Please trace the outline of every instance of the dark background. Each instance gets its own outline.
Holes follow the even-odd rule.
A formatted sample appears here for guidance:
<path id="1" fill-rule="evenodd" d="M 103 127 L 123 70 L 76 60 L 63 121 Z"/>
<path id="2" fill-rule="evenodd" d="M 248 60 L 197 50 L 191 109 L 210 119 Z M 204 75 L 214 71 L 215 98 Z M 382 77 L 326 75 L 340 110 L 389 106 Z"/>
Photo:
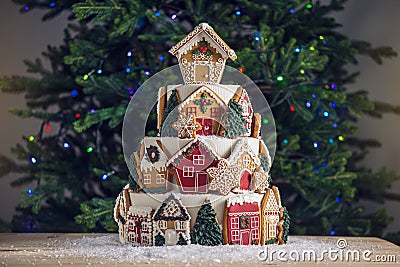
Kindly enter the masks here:
<path id="1" fill-rule="evenodd" d="M 23 63 L 23 59 L 34 59 L 40 56 L 48 44 L 56 45 L 62 42 L 64 28 L 67 24 L 67 13 L 47 22 L 41 22 L 42 13 L 36 10 L 23 15 L 19 14 L 19 7 L 15 5 L 9 0 L 0 0 L 0 76 L 9 75 L 26 75 L 25 67 Z M 344 11 L 335 15 L 337 19 L 344 27 L 339 30 L 351 38 L 371 42 L 374 46 L 387 45 L 391 46 L 400 54 L 400 35 L 398 27 L 400 23 L 400 2 L 396 0 L 383 0 L 379 1 L 363 0 L 349 0 Z M 372 150 L 364 162 L 366 166 L 377 169 L 383 166 L 400 172 L 400 116 L 386 115 L 383 119 L 362 118 L 359 123 L 360 130 L 357 136 L 368 138 L 377 138 L 382 144 L 381 148 Z M 349 70 L 360 70 L 361 74 L 356 83 L 349 87 L 350 91 L 364 89 L 370 92 L 370 99 L 400 105 L 400 58 L 386 61 L 381 67 L 368 58 L 359 57 L 359 66 L 350 66 Z M 23 120 L 11 115 L 7 111 L 12 108 L 25 106 L 23 96 L 0 93 L 0 154 L 11 156 L 9 150 L 23 135 L 28 136 L 37 131 L 40 125 L 33 120 Z M 17 188 L 11 188 L 9 184 L 14 177 L 10 175 L 0 180 L 0 219 L 10 221 L 21 192 L 29 187 Z M 396 217 L 394 222 L 387 230 L 400 230 L 400 203 L 388 201 L 384 205 L 387 209 L 389 214 Z M 379 208 L 377 204 L 366 202 L 366 206 L 370 211 Z M 400 190 L 400 183 L 396 183 L 392 190 L 396 191 Z"/>

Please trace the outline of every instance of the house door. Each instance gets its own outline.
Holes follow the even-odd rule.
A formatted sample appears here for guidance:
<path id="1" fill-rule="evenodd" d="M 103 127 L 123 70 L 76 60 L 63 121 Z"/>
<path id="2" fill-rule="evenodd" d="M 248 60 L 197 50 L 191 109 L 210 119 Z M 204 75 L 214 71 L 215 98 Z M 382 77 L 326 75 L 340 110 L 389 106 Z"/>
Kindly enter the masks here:
<path id="1" fill-rule="evenodd" d="M 196 118 L 196 120 L 199 124 L 203 127 L 196 132 L 198 135 L 208 136 L 206 135 L 212 135 L 213 133 L 213 119 L 207 118 Z"/>
<path id="2" fill-rule="evenodd" d="M 196 191 L 198 192 L 205 193 L 207 192 L 208 178 L 207 173 L 203 172 L 197 172 L 196 175 Z"/>
<path id="3" fill-rule="evenodd" d="M 175 230 L 173 229 L 167 229 L 165 233 L 165 244 L 168 246 L 176 245 L 177 243 L 177 234 Z"/>
<path id="4" fill-rule="evenodd" d="M 249 245 L 250 243 L 250 230 L 248 229 L 246 230 L 241 230 L 240 233 L 240 245 Z"/>
<path id="5" fill-rule="evenodd" d="M 210 79 L 209 71 L 209 67 L 205 65 L 195 65 L 195 81 L 202 82 L 208 82 Z"/>
<path id="6" fill-rule="evenodd" d="M 249 190 L 250 186 L 251 179 L 251 175 L 249 171 L 248 170 L 244 170 L 242 173 L 240 181 L 240 189 L 243 190 Z"/>

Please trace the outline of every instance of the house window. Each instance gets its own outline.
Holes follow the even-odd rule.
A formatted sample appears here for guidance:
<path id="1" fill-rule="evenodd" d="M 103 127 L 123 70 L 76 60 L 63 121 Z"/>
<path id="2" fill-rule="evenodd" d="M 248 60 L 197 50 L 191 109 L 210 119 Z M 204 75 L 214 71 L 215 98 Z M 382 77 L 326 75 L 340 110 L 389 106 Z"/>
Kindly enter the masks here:
<path id="1" fill-rule="evenodd" d="M 205 160 L 205 156 L 203 155 L 193 155 L 193 165 L 204 165 Z"/>
<path id="2" fill-rule="evenodd" d="M 186 225 L 187 227 L 187 222 L 183 221 L 175 221 L 175 229 L 178 230 L 185 230 L 187 229 Z"/>
<path id="3" fill-rule="evenodd" d="M 151 184 L 151 174 L 145 174 L 143 175 L 144 179 L 143 177 L 143 183 L 146 184 Z"/>
<path id="4" fill-rule="evenodd" d="M 245 167 L 249 165 L 251 161 L 251 160 L 249 155 L 245 155 L 242 160 L 242 163 Z"/>
<path id="5" fill-rule="evenodd" d="M 128 224 L 128 231 L 133 231 L 134 230 L 135 222 L 132 220 L 130 220 Z"/>
<path id="6" fill-rule="evenodd" d="M 217 108 L 219 107 L 215 108 L 211 108 L 210 110 L 211 114 L 211 117 L 218 118 L 222 117 L 221 116 L 221 108 Z"/>
<path id="7" fill-rule="evenodd" d="M 183 169 L 183 177 L 187 178 L 191 178 L 194 177 L 194 167 L 192 166 L 184 166 Z"/>
<path id="8" fill-rule="evenodd" d="M 239 217 L 233 217 L 235 218 L 231 218 L 231 229 L 239 229 Z"/>
<path id="9" fill-rule="evenodd" d="M 251 230 L 252 240 L 256 240 L 259 239 L 259 230 L 257 229 L 253 229 Z"/>
<path id="10" fill-rule="evenodd" d="M 195 117 L 196 115 L 196 107 L 187 107 L 186 110 L 186 114 L 187 116 L 193 114 Z"/>
<path id="11" fill-rule="evenodd" d="M 270 223 L 269 228 L 269 238 L 277 237 L 276 236 L 276 229 L 275 225 L 271 225 Z"/>
<path id="12" fill-rule="evenodd" d="M 255 216 L 251 217 L 251 228 L 254 228 L 252 229 L 257 228 L 258 230 L 259 226 L 259 218 L 258 216 Z"/>
<path id="13" fill-rule="evenodd" d="M 135 243 L 137 242 L 137 234 L 133 232 L 132 232 L 128 234 L 128 240 Z"/>
<path id="14" fill-rule="evenodd" d="M 156 174 L 156 183 L 159 184 L 164 184 L 165 182 L 165 174 Z"/>
<path id="15" fill-rule="evenodd" d="M 232 230 L 231 232 L 232 242 L 236 242 L 239 241 L 239 230 Z"/>
<path id="16" fill-rule="evenodd" d="M 149 245 L 150 243 L 150 236 L 148 234 L 140 236 L 142 237 L 142 244 L 145 245 Z"/>
<path id="17" fill-rule="evenodd" d="M 243 101 L 241 105 L 242 107 L 242 111 L 243 109 L 242 115 L 245 117 L 249 116 L 249 110 L 248 103 L 245 101 Z"/>
<path id="18" fill-rule="evenodd" d="M 142 226 L 142 231 L 146 231 L 147 233 L 148 229 L 148 224 L 144 222 L 143 222 L 141 226 Z"/>
<path id="19" fill-rule="evenodd" d="M 159 228 L 162 229 L 167 229 L 167 221 L 163 220 L 160 220 L 158 223 Z"/>

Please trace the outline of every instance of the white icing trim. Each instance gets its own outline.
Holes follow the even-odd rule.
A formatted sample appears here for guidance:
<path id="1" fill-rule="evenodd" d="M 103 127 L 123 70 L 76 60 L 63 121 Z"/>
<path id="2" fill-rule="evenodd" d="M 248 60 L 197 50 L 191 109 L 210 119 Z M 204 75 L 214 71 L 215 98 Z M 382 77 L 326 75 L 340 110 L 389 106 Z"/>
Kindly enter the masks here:
<path id="1" fill-rule="evenodd" d="M 260 166 L 260 161 L 258 157 L 259 145 L 259 140 L 255 138 L 240 138 L 237 143 L 236 143 L 233 151 L 227 160 L 230 164 L 230 165 L 234 165 L 242 154 L 246 152 L 253 158 L 254 162 L 257 166 Z M 255 151 L 253 146 L 257 147 Z M 254 141 L 250 141 L 252 140 L 256 140 L 256 142 Z M 253 144 L 251 143 L 256 143 L 257 145 Z"/>
<path id="2" fill-rule="evenodd" d="M 228 208 L 233 205 L 240 204 L 238 205 L 243 205 L 243 203 L 256 203 L 259 205 L 260 205 L 263 195 L 264 194 L 259 194 L 251 192 L 250 192 L 246 194 L 236 194 L 228 197 L 226 204 Z"/>
<path id="3" fill-rule="evenodd" d="M 130 206 L 129 211 L 130 214 L 132 215 L 136 215 L 146 217 L 146 216 L 149 217 L 151 216 L 152 208 L 147 206 Z"/>
<path id="4" fill-rule="evenodd" d="M 143 157 L 140 164 L 140 169 L 142 172 L 146 172 L 151 171 L 154 167 L 157 171 L 161 172 L 162 171 L 166 171 L 166 162 L 168 161 L 167 157 L 164 152 L 161 148 L 156 141 L 160 139 L 156 137 L 145 137 L 142 141 L 145 150 L 144 153 Z M 153 163 L 152 163 L 148 160 L 147 159 L 146 155 L 147 153 L 146 148 L 150 146 L 150 145 L 155 146 L 157 147 L 160 153 L 160 157 L 158 161 Z"/>
<path id="5" fill-rule="evenodd" d="M 204 92 L 207 92 L 221 107 L 225 109 L 227 107 L 225 103 L 221 101 L 221 100 L 211 89 L 204 85 L 201 86 L 201 87 L 194 92 L 189 96 L 182 102 L 177 106 L 179 112 L 181 112 L 184 106 L 186 106 L 190 101 L 194 100 L 197 95 Z"/>

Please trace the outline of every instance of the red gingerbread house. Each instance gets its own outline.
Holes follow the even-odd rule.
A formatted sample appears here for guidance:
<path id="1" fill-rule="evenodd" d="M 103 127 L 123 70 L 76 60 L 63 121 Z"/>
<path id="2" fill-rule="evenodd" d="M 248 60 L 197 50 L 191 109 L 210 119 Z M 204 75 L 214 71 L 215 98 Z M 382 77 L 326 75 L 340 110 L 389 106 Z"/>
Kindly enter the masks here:
<path id="1" fill-rule="evenodd" d="M 260 224 L 261 224 L 259 207 L 260 197 L 256 194 L 241 194 L 232 196 L 228 200 L 225 208 L 224 225 L 224 244 L 237 244 L 244 245 L 259 244 L 261 236 L 260 233 Z"/>
<path id="2" fill-rule="evenodd" d="M 126 241 L 131 244 L 135 246 L 149 246 L 153 244 L 153 238 L 152 233 L 153 229 L 152 214 L 152 208 L 150 207 L 135 206 L 131 206 L 128 211 L 126 224 Z"/>
<path id="3" fill-rule="evenodd" d="M 199 193 L 207 193 L 208 189 L 209 179 L 206 169 L 216 165 L 219 157 L 207 143 L 202 141 L 201 138 L 194 138 L 193 140 L 171 157 L 167 164 L 170 171 L 176 174 L 177 183 L 180 187 L 182 193 L 192 192 Z"/>

